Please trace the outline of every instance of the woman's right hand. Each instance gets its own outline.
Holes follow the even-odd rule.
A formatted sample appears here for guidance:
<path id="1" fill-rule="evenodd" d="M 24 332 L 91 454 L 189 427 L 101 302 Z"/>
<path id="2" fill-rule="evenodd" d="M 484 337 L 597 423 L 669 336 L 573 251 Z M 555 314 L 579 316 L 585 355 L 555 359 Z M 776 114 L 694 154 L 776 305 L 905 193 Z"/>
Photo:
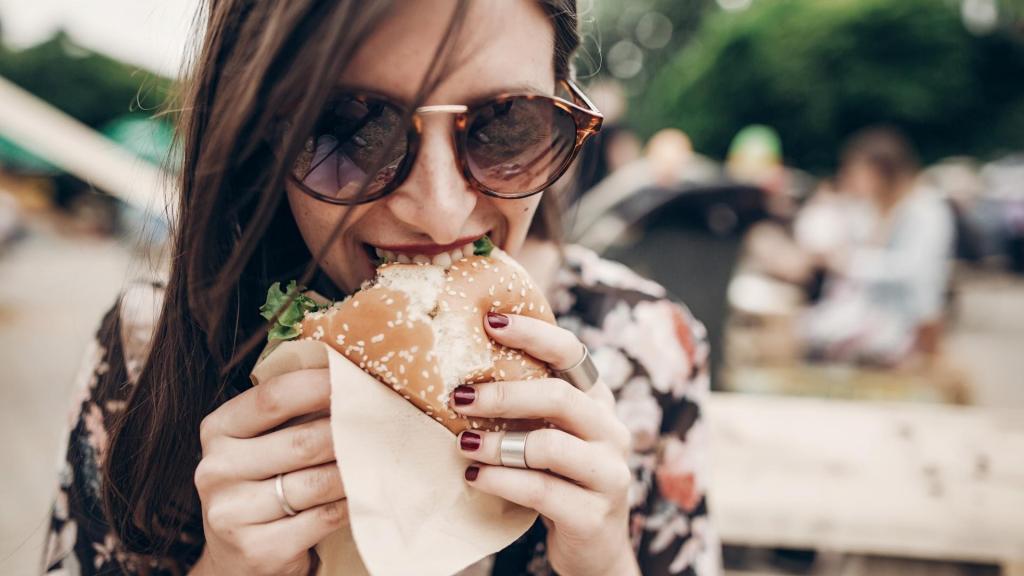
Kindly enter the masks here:
<path id="1" fill-rule="evenodd" d="M 311 567 L 310 549 L 347 521 L 347 505 L 339 471 L 334 459 L 333 445 L 328 416 L 330 391 L 329 370 L 321 369 L 287 373 L 252 388 L 226 402 L 203 420 L 200 430 L 202 457 L 195 472 L 194 480 L 201 501 L 206 542 L 204 551 L 193 573 L 224 574 L 269 574 L 306 575 Z M 282 474 L 285 499 L 298 515 L 287 515 L 277 496 L 275 483 L 277 474 Z"/>

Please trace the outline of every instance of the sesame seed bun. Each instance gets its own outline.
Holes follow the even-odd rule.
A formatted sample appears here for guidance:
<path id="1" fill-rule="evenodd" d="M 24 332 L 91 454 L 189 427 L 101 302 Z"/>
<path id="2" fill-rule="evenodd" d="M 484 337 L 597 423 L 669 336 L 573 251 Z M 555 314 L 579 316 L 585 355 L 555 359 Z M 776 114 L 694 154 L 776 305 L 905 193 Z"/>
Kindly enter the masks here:
<path id="1" fill-rule="evenodd" d="M 555 324 L 551 307 L 522 267 L 497 247 L 489 256 L 471 256 L 454 262 L 449 269 L 430 264 L 386 264 L 378 268 L 376 278 L 353 295 L 323 311 L 307 314 L 301 324 L 301 339 L 322 340 L 378 380 L 387 385 L 456 435 L 465 429 L 502 430 L 533 430 L 546 425 L 540 420 L 464 418 L 447 407 L 450 395 L 458 385 L 493 381 L 524 380 L 550 377 L 548 367 L 522 352 L 499 345 L 488 338 L 483 328 L 484 316 L 490 311 L 529 316 Z"/>

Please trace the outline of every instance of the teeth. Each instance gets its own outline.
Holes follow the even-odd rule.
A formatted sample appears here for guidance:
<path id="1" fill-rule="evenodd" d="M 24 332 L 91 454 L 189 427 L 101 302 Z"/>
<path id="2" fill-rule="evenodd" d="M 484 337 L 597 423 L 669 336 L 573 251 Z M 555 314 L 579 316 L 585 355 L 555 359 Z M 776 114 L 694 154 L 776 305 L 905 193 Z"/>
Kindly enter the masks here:
<path id="1" fill-rule="evenodd" d="M 404 264 L 414 263 L 421 264 L 431 264 L 441 266 L 447 268 L 452 264 L 473 255 L 474 249 L 473 244 L 467 244 L 445 253 L 441 253 L 431 257 L 424 255 L 399 253 L 374 247 L 374 251 L 378 258 L 390 262 L 396 262 Z"/>
<path id="2" fill-rule="evenodd" d="M 434 256 L 432 260 L 432 264 L 443 267 L 448 268 L 452 263 L 452 259 L 449 253 L 441 253 Z"/>

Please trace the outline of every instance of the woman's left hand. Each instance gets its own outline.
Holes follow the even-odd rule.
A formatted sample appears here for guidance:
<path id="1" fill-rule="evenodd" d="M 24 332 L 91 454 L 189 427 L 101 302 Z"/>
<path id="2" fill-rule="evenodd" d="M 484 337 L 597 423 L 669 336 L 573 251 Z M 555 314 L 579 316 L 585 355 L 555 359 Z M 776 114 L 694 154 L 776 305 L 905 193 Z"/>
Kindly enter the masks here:
<path id="1" fill-rule="evenodd" d="M 469 467 L 465 476 L 475 488 L 540 512 L 548 529 L 547 550 L 549 561 L 557 573 L 567 575 L 640 574 L 629 538 L 629 508 L 627 496 L 632 477 L 627 462 L 632 436 L 615 415 L 613 393 L 600 379 L 586 394 L 562 379 L 494 382 L 458 387 L 451 406 L 463 415 L 524 419 L 543 418 L 558 427 L 530 431 L 524 455 L 529 469 L 500 466 L 500 446 L 503 432 L 465 431 L 457 438 L 461 454 L 482 464 Z M 490 337 L 499 343 L 520 350 L 557 369 L 570 367 L 581 358 L 583 346 L 574 334 L 562 328 L 527 316 L 489 314 L 484 324 Z"/>

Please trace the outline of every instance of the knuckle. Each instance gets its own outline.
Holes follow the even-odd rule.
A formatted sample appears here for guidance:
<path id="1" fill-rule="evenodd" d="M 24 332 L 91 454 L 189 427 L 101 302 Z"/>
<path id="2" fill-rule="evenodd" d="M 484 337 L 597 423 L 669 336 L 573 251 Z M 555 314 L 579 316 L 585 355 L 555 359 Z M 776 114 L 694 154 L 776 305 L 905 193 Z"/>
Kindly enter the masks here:
<path id="1" fill-rule="evenodd" d="M 254 393 L 254 403 L 258 411 L 264 414 L 272 416 L 280 414 L 283 410 L 284 402 L 283 379 L 287 374 L 283 376 L 272 380 L 261 386 L 256 386 Z"/>
<path id="2" fill-rule="evenodd" d="M 335 466 L 332 465 L 328 466 L 321 466 L 315 469 L 311 473 L 306 476 L 305 481 L 306 486 L 312 497 L 318 500 L 325 498 L 331 494 L 337 482 L 339 475 Z"/>
<path id="3" fill-rule="evenodd" d="M 317 510 L 317 517 L 319 521 L 330 527 L 336 527 L 341 525 L 344 515 L 340 502 L 333 502 L 320 506 Z"/>
<path id="4" fill-rule="evenodd" d="M 206 518 L 208 526 L 214 533 L 223 534 L 228 532 L 232 523 L 231 513 L 227 506 L 218 502 L 210 505 L 206 511 Z"/>
<path id="5" fill-rule="evenodd" d="M 507 414 L 512 393 L 509 385 L 505 382 L 495 382 L 491 387 L 490 402 L 488 408 L 490 408 L 496 416 L 501 416 Z"/>
<path id="6" fill-rule="evenodd" d="M 295 454 L 303 461 L 315 461 L 325 452 L 329 444 L 328 428 L 320 422 L 297 425 L 291 428 L 292 432 L 290 439 L 290 445 Z"/>
<path id="7" fill-rule="evenodd" d="M 563 454 L 567 453 L 567 443 L 566 439 L 562 434 L 555 430 L 549 429 L 540 429 L 530 433 L 538 436 L 537 441 L 531 448 L 535 448 L 537 466 L 541 466 L 546 470 L 550 469 L 549 464 L 557 458 L 559 454 Z"/>
<path id="8" fill-rule="evenodd" d="M 571 411 L 578 401 L 577 390 L 571 384 L 564 380 L 558 380 L 559 385 L 555 386 L 553 392 L 554 398 L 558 406 L 567 411 Z"/>
<path id="9" fill-rule="evenodd" d="M 247 566 L 259 567 L 270 566 L 275 564 L 269 554 L 268 548 L 275 548 L 265 546 L 261 539 L 250 535 L 241 537 L 239 544 L 239 552 L 243 562 Z"/>
<path id="10" fill-rule="evenodd" d="M 535 478 L 531 481 L 524 483 L 524 491 L 523 500 L 526 506 L 538 511 L 545 510 L 550 492 L 548 482 L 542 478 Z"/>
<path id="11" fill-rule="evenodd" d="M 202 496 L 209 493 L 210 490 L 221 476 L 221 472 L 215 460 L 210 458 L 203 458 L 197 465 L 193 475 L 193 480 L 198 493 Z"/>
<path id="12" fill-rule="evenodd" d="M 617 424 L 613 429 L 614 438 L 613 439 L 615 447 L 623 454 L 629 454 L 632 449 L 633 436 L 631 431 L 623 424 L 616 419 Z"/>
<path id="13" fill-rule="evenodd" d="M 615 491 L 620 493 L 628 491 L 632 483 L 633 479 L 632 471 L 626 463 L 622 463 L 616 467 L 617 471 L 613 477 L 613 487 Z"/>
<path id="14" fill-rule="evenodd" d="M 602 530 L 605 524 L 610 508 L 607 504 L 603 503 L 591 507 L 585 519 L 584 529 L 588 535 L 596 535 Z"/>
<path id="15" fill-rule="evenodd" d="M 199 436 L 201 445 L 204 450 L 208 448 L 213 439 L 217 434 L 219 427 L 218 422 L 219 420 L 215 412 L 207 415 L 201 420 L 199 428 Z"/>

